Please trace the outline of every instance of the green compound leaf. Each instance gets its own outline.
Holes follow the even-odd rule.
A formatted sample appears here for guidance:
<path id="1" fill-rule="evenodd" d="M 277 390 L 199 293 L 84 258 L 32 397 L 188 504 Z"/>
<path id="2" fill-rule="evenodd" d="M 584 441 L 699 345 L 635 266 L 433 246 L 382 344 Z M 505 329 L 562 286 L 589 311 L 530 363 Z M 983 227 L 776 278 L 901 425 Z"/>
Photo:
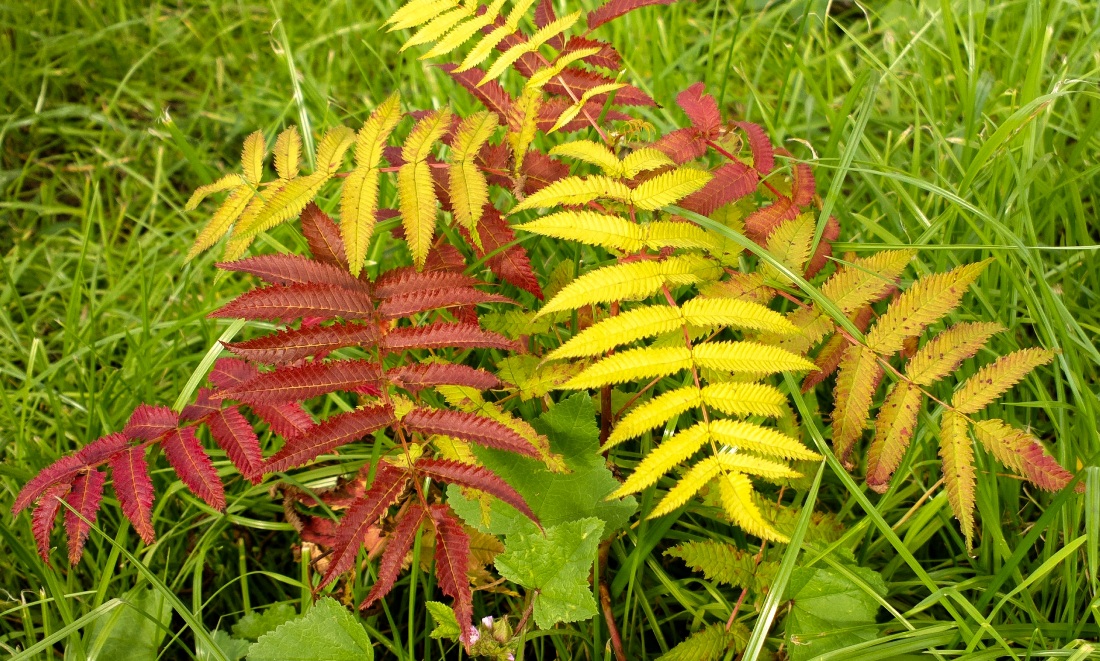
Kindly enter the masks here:
<path id="1" fill-rule="evenodd" d="M 440 602 L 428 601 L 426 606 L 436 626 L 429 635 L 434 639 L 446 638 L 450 640 L 457 641 L 461 633 L 457 619 L 453 609 L 449 606 Z"/>
<path id="2" fill-rule="evenodd" d="M 794 602 L 786 621 L 786 636 L 790 661 L 801 661 L 862 642 L 876 639 L 879 633 L 876 618 L 880 603 L 867 591 L 868 587 L 882 597 L 888 592 L 881 576 L 873 570 L 852 565 L 843 565 L 844 569 L 855 575 L 864 585 L 858 583 L 841 571 L 829 568 L 805 567 L 794 569 L 788 587 L 788 598 Z"/>
<path id="3" fill-rule="evenodd" d="M 596 517 L 604 522 L 603 531 L 606 536 L 625 526 L 638 505 L 633 497 L 607 502 L 604 498 L 620 486 L 607 467 L 599 451 L 599 430 L 591 397 L 584 393 L 574 395 L 558 403 L 534 421 L 533 427 L 549 439 L 551 451 L 561 455 L 570 473 L 559 473 L 549 470 L 542 462 L 512 453 L 477 447 L 473 448 L 480 462 L 514 487 L 524 498 L 544 526 L 549 527 L 587 517 Z M 501 502 L 493 502 L 486 521 L 477 503 L 464 498 L 455 486 L 448 487 L 448 501 L 458 514 L 469 524 L 484 532 L 501 535 L 523 532 L 530 533 L 537 530 L 532 522 L 513 508 Z"/>
<path id="4" fill-rule="evenodd" d="M 373 661 L 374 653 L 370 639 L 357 618 L 334 599 L 326 597 L 320 600 L 304 615 L 289 621 L 261 637 L 249 650 L 248 661 Z"/>
<path id="5" fill-rule="evenodd" d="M 604 527 L 604 522 L 596 518 L 587 518 L 546 528 L 544 536 L 541 532 L 509 534 L 505 545 L 505 552 L 496 558 L 495 564 L 501 576 L 536 592 L 533 612 L 535 623 L 543 630 L 559 622 L 571 622 L 585 620 L 597 615 L 597 608 L 588 579 Z"/>

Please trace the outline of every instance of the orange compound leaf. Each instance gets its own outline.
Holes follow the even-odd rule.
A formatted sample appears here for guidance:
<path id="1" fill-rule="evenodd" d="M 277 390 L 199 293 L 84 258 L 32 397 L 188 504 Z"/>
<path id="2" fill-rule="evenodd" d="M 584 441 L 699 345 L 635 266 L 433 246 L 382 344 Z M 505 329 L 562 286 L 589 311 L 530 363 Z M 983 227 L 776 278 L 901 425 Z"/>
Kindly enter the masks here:
<path id="1" fill-rule="evenodd" d="M 610 44 L 606 42 L 572 35 L 562 51 L 562 55 L 567 55 L 571 53 L 592 48 L 600 48 L 600 52 L 584 57 L 581 61 L 594 66 L 616 72 L 621 68 L 622 60 L 620 53 Z M 546 3 L 542 3 L 540 8 Z"/>
<path id="2" fill-rule="evenodd" d="M 464 365 L 439 363 L 405 365 L 388 371 L 382 377 L 396 386 L 415 393 L 427 387 L 433 387 L 444 385 L 466 386 L 482 391 L 500 387 L 501 383 L 495 375 L 485 371 Z"/>
<path id="3" fill-rule="evenodd" d="M 68 483 L 59 483 L 48 488 L 33 511 L 32 516 L 32 531 L 38 552 L 43 561 L 49 564 L 50 536 L 56 521 L 57 515 L 61 508 L 61 499 L 65 498 L 69 492 L 71 487 Z"/>
<path id="4" fill-rule="evenodd" d="M 106 461 L 113 455 L 126 449 L 129 445 L 129 440 L 125 434 L 116 432 L 102 437 L 80 449 L 75 455 L 82 465 L 89 467 L 94 467 Z"/>
<path id="5" fill-rule="evenodd" d="M 745 218 L 746 235 L 756 242 L 763 244 L 775 229 L 785 221 L 795 218 L 798 214 L 798 208 L 789 197 L 779 197 L 774 203 L 761 207 Z"/>
<path id="6" fill-rule="evenodd" d="M 165 406 L 156 406 L 140 404 L 132 413 L 122 432 L 128 439 L 154 440 L 176 427 L 179 423 L 180 415 Z"/>
<path id="7" fill-rule="evenodd" d="M 352 323 L 338 323 L 330 326 L 312 326 L 299 329 L 286 330 L 238 343 L 224 343 L 225 347 L 236 355 L 254 362 L 276 365 L 292 363 L 307 357 L 322 356 L 342 347 L 357 346 L 373 346 L 379 338 L 380 334 L 377 326 Z"/>
<path id="8" fill-rule="evenodd" d="M 795 163 L 793 166 L 793 173 L 792 196 L 794 204 L 801 206 L 809 205 L 813 200 L 816 190 L 815 179 L 810 165 L 806 163 Z"/>
<path id="9" fill-rule="evenodd" d="M 225 499 L 223 486 L 212 462 L 196 436 L 194 427 L 184 427 L 167 434 L 160 443 L 170 464 L 183 482 L 192 492 L 211 507 L 220 511 L 225 509 Z"/>
<path id="10" fill-rule="evenodd" d="M 230 398 L 250 404 L 274 404 L 290 401 L 300 401 L 337 391 L 355 391 L 367 386 L 376 384 L 380 375 L 379 365 L 365 360 L 351 359 L 325 362 L 314 362 L 292 367 L 281 367 L 271 372 L 264 373 L 237 385 L 221 390 L 216 396 L 223 398 Z"/>
<path id="11" fill-rule="evenodd" d="M 671 5 L 675 0 L 611 0 L 589 13 L 587 17 L 587 24 L 590 29 L 595 29 L 601 25 L 624 15 L 632 11 L 643 7 L 655 5 Z"/>
<path id="12" fill-rule="evenodd" d="M 65 511 L 65 525 L 68 538 L 68 556 L 70 564 L 75 566 L 80 560 L 92 525 L 95 521 L 102 497 L 106 474 L 98 469 L 80 474 L 73 482 L 72 487 L 64 500 L 74 509 Z"/>
<path id="13" fill-rule="evenodd" d="M 596 72 L 572 67 L 568 67 L 544 86 L 544 90 L 549 94 L 569 99 L 571 103 L 593 88 L 615 83 L 616 79 Z M 653 107 L 657 105 L 654 99 L 637 87 L 628 84 L 613 91 L 613 106 L 636 106 Z M 604 93 L 590 97 L 589 102 L 599 109 L 592 117 L 599 117 L 610 94 Z"/>
<path id="14" fill-rule="evenodd" d="M 396 420 L 392 406 L 375 406 L 364 408 L 330 417 L 309 431 L 288 441 L 281 449 L 268 459 L 263 469 L 264 473 L 279 472 L 303 465 L 336 448 L 358 440 L 392 423 Z"/>
<path id="15" fill-rule="evenodd" d="M 473 323 L 445 323 L 441 322 L 422 326 L 394 328 L 382 338 L 379 345 L 384 351 L 392 352 L 417 349 L 432 349 L 455 348 L 467 349 L 476 348 L 492 348 L 513 351 L 519 351 L 522 345 L 497 333 L 485 330 Z"/>
<path id="16" fill-rule="evenodd" d="M 422 408 L 414 408 L 401 420 L 405 428 L 428 435 L 435 434 L 450 436 L 491 448 L 509 451 L 535 458 L 539 458 L 539 451 L 527 439 L 498 421 L 471 413 L 450 410 Z"/>
<path id="17" fill-rule="evenodd" d="M 427 511 L 420 504 L 413 504 L 400 518 L 390 538 L 379 562 L 377 579 L 368 595 L 359 605 L 359 609 L 365 609 L 388 594 L 393 587 L 406 557 L 413 545 Z"/>
<path id="18" fill-rule="evenodd" d="M 663 152 L 679 165 L 701 157 L 705 155 L 708 148 L 705 137 L 696 128 L 681 128 L 673 131 L 665 135 L 655 143 L 654 147 Z"/>
<path id="19" fill-rule="evenodd" d="M 605 115 L 606 95 L 600 95 L 603 100 L 591 100 L 586 102 L 575 118 L 558 129 L 560 133 L 569 133 L 590 127 L 589 117 L 595 119 L 603 117 L 606 122 L 615 121 L 628 121 L 634 119 L 630 115 L 614 110 L 608 110 Z M 537 124 L 540 131 L 548 132 L 554 127 L 561 116 L 566 110 L 574 105 L 573 99 L 565 96 L 557 96 L 545 100 L 539 108 Z M 528 154 L 534 153 L 532 149 Z"/>
<path id="20" fill-rule="evenodd" d="M 676 96 L 677 104 L 684 110 L 694 127 L 704 133 L 709 135 L 716 131 L 721 125 L 721 117 L 717 103 L 712 96 L 705 93 L 705 83 L 697 82 Z"/>
<path id="21" fill-rule="evenodd" d="M 473 616 L 472 597 L 467 573 L 470 551 L 470 540 L 457 517 L 453 513 L 448 505 L 430 505 L 430 514 L 436 528 L 435 553 L 435 571 L 439 586 L 443 593 L 454 600 L 454 611 L 460 630 L 460 639 L 467 648 L 473 644 L 472 635 L 473 631 L 472 620 Z"/>
<path id="22" fill-rule="evenodd" d="M 834 216 L 830 216 L 826 223 L 821 240 L 816 251 L 805 267 L 805 276 L 808 278 L 813 276 L 821 270 L 827 263 L 833 252 L 831 243 L 839 238 L 840 228 L 839 222 Z"/>
<path id="23" fill-rule="evenodd" d="M 69 484 L 85 465 L 74 455 L 66 455 L 45 468 L 26 483 L 17 496 L 12 507 L 13 516 L 18 515 L 21 511 L 37 501 L 51 487 L 59 483 Z"/>
<path id="24" fill-rule="evenodd" d="M 459 271 L 441 270 L 417 271 L 414 267 L 405 267 L 386 272 L 380 276 L 374 286 L 374 295 L 381 300 L 431 289 L 470 287 L 481 283 L 477 280 Z"/>
<path id="25" fill-rule="evenodd" d="M 262 480 L 263 470 L 263 458 L 258 438 L 252 426 L 236 407 L 229 407 L 220 410 L 209 416 L 205 422 L 214 440 L 226 453 L 229 458 L 245 478 L 256 485 Z"/>
<path id="26" fill-rule="evenodd" d="M 449 460 L 421 458 L 414 466 L 417 471 L 438 481 L 479 490 L 494 496 L 515 508 L 537 524 L 538 519 L 520 494 L 501 478 L 485 467 Z"/>
<path id="27" fill-rule="evenodd" d="M 373 483 L 361 499 L 357 500 L 342 518 L 335 532 L 335 541 L 329 566 L 322 578 L 319 588 L 326 586 L 337 577 L 352 568 L 357 554 L 368 534 L 370 528 L 377 525 L 380 519 L 404 491 L 407 481 L 407 474 L 402 470 L 384 462 L 379 462 L 377 468 Z"/>
<path id="28" fill-rule="evenodd" d="M 713 177 L 703 188 L 683 199 L 679 204 L 686 209 L 708 216 L 722 206 L 742 198 L 755 191 L 759 182 L 759 178 L 755 170 L 740 162 L 729 162 L 712 171 Z"/>
<path id="29" fill-rule="evenodd" d="M 453 287 L 427 290 L 395 296 L 382 302 L 379 306 L 378 313 L 381 318 L 389 320 L 415 315 L 427 311 L 489 302 L 514 303 L 510 298 L 488 293 L 469 287 Z"/>
<path id="30" fill-rule="evenodd" d="M 775 149 L 765 131 L 762 127 L 754 123 L 741 121 L 733 124 L 745 132 L 754 161 L 753 167 L 763 176 L 771 172 L 775 166 Z"/>
<path id="31" fill-rule="evenodd" d="M 274 285 L 249 291 L 209 314 L 209 318 L 238 318 L 256 320 L 292 321 L 304 317 L 313 317 L 324 320 L 340 317 L 348 319 L 365 319 L 374 317 L 374 308 L 371 298 L 364 292 L 351 290 L 331 285 L 319 284 L 295 284 L 291 285 Z"/>
<path id="32" fill-rule="evenodd" d="M 310 202 L 302 211 L 300 217 L 302 232 L 306 239 L 311 254 L 315 260 L 336 266 L 346 271 L 350 268 L 345 255 L 345 249 L 340 229 L 336 223 L 314 203 Z"/>
<path id="33" fill-rule="evenodd" d="M 218 263 L 216 267 L 227 271 L 247 273 L 258 277 L 269 283 L 282 285 L 303 284 L 325 284 L 349 289 L 367 291 L 367 284 L 353 277 L 349 272 L 331 264 L 294 254 L 272 254 L 251 257 L 231 262 Z"/>
<path id="34" fill-rule="evenodd" d="M 1038 441 L 1030 438 L 1031 442 L 1021 444 L 1017 451 L 1021 456 L 1022 473 L 1030 481 L 1043 490 L 1054 492 L 1062 489 L 1073 479 L 1073 475 L 1059 464 L 1055 458 L 1050 455 Z M 1077 492 L 1084 492 L 1085 485 L 1083 481 L 1077 485 Z"/>
<path id="35" fill-rule="evenodd" d="M 124 514 L 144 542 L 149 545 L 156 539 L 152 521 L 152 507 L 154 499 L 154 491 L 143 447 L 133 447 L 112 457 L 109 462 L 112 473 L 114 490 Z"/>
<path id="36" fill-rule="evenodd" d="M 517 238 L 508 223 L 491 204 L 485 206 L 478 229 L 482 244 L 481 248 L 475 247 L 475 251 L 479 257 L 494 253 L 486 262 L 490 269 L 496 276 L 513 285 L 530 293 L 540 300 L 544 299 L 541 287 L 532 269 L 529 257 L 525 249 L 519 245 L 511 245 Z M 469 239 L 469 231 L 464 227 L 459 227 L 464 236 Z"/>

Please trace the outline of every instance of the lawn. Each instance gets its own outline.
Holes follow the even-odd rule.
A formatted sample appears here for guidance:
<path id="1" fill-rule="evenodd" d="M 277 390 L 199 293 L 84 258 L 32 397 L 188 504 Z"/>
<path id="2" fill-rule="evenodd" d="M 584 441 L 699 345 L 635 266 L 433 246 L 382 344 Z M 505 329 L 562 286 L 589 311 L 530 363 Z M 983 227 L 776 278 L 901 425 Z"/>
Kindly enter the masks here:
<path id="1" fill-rule="evenodd" d="M 824 211 L 841 221 L 836 256 L 910 247 L 919 250 L 904 281 L 988 258 L 992 260 L 952 320 L 1000 322 L 1007 330 L 992 339 L 986 358 L 1033 345 L 1053 349 L 1057 356 L 993 406 L 997 416 L 1032 432 L 1087 490 L 1045 493 L 1020 480 L 986 456 L 978 458 L 978 541 L 969 555 L 939 479 L 933 409 L 922 418 L 903 476 L 883 497 L 866 488 L 858 464 L 850 474 L 834 459 L 810 471 L 797 502 L 833 526 L 827 540 L 799 555 L 768 544 L 775 590 L 729 590 L 662 553 L 674 544 L 705 537 L 747 548 L 746 534 L 698 513 L 635 523 L 614 540 L 603 560 L 610 577 L 610 602 L 629 659 L 658 658 L 701 627 L 736 614 L 748 638 L 746 659 L 789 654 L 792 610 L 784 590 L 821 567 L 850 576 L 857 603 L 870 603 L 872 622 L 859 624 L 844 658 L 1100 658 L 1100 211 L 1100 3 L 1087 1 L 777 2 L 738 0 L 645 7 L 601 28 L 599 35 L 622 50 L 624 77 L 662 104 L 636 111 L 662 133 L 687 123 L 674 98 L 691 83 L 703 81 L 727 118 L 760 123 L 778 144 L 813 166 Z M 59 551 L 48 566 L 37 557 L 29 517 L 8 515 L 21 485 L 49 463 L 122 426 L 138 403 L 170 405 L 193 395 L 225 338 L 240 327 L 205 316 L 247 287 L 247 279 L 218 273 L 213 252 L 184 261 L 207 213 L 183 211 L 191 191 L 237 166 L 245 136 L 260 128 L 269 138 L 291 123 L 310 136 L 341 122 L 356 129 L 393 90 L 400 90 L 405 108 L 475 110 L 475 100 L 439 68 L 418 59 L 422 46 L 399 50 L 408 33 L 381 29 L 396 1 L 148 3 L 79 1 L 11 2 L 0 8 L 0 257 L 0 505 L 0 648 L 20 659 L 69 658 L 220 658 L 211 638 L 274 603 L 308 609 L 316 575 L 269 482 L 255 486 L 237 478 L 224 456 L 215 462 L 227 486 L 227 512 L 216 512 L 188 493 L 163 462 L 154 462 L 156 546 L 142 546 L 109 492 L 80 564 L 68 569 Z M 424 598 L 436 587 L 429 573 L 412 568 L 381 610 L 362 620 L 380 658 L 451 658 L 457 648 L 433 640 Z M 603 616 L 532 634 L 522 650 L 526 658 L 613 659 Z M 820 390 L 796 401 L 806 440 L 825 432 L 832 391 Z M 575 260 L 560 242 L 527 242 L 537 268 Z M 305 241 L 289 230 L 263 236 L 261 251 L 301 250 Z M 519 616 L 522 598 L 486 592 L 484 603 Z M 330 466 L 295 476 L 303 481 L 334 477 Z M 628 473 L 639 457 L 623 454 L 616 468 Z"/>

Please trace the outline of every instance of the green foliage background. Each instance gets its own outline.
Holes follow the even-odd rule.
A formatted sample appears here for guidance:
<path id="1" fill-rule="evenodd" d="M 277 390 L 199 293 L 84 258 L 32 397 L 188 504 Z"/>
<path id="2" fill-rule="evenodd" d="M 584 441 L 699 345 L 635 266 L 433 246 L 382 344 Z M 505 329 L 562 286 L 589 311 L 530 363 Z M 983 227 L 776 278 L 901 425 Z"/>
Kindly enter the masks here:
<path id="1" fill-rule="evenodd" d="M 1091 483 L 1088 496 L 1041 496 L 980 464 L 978 505 L 983 538 L 976 557 L 966 557 L 937 479 L 935 450 L 918 452 L 911 477 L 880 498 L 828 467 L 821 478 L 816 507 L 837 513 L 847 530 L 836 545 L 855 546 L 857 563 L 882 575 L 893 630 L 904 632 L 897 655 L 939 646 L 985 658 L 1064 648 L 1066 657 L 1091 653 L 1076 640 L 1100 639 L 1097 582 L 1100 473 L 1095 469 L 1100 415 L 1100 252 L 1100 95 L 1100 3 L 1079 0 L 898 2 L 702 2 L 643 9 L 601 30 L 624 53 L 627 76 L 665 104 L 646 116 L 663 129 L 685 121 L 671 100 L 689 83 L 703 79 L 728 115 L 760 122 L 778 142 L 814 163 L 823 198 L 844 225 L 839 252 L 919 245 L 918 273 L 937 271 L 991 256 L 995 259 L 959 317 L 999 321 L 1012 330 L 993 342 L 997 353 L 1036 344 L 1061 350 L 1055 367 L 1009 395 L 997 414 L 1056 442 L 1054 456 Z M 189 191 L 235 161 L 244 136 L 259 127 L 269 134 L 286 124 L 358 126 L 375 104 L 398 87 L 410 107 L 475 106 L 468 95 L 377 27 L 398 5 L 390 1 L 152 3 L 54 0 L 0 5 L 0 328 L 0 502 L 7 508 L 21 483 L 51 460 L 121 426 L 137 402 L 172 402 L 225 326 L 203 315 L 244 287 L 244 281 L 216 281 L 212 255 L 182 263 L 200 219 L 180 212 Z M 27 517 L 0 522 L 0 650 L 68 644 L 77 654 L 97 648 L 95 622 L 130 603 L 152 603 L 138 583 L 178 596 L 193 617 L 169 619 L 165 659 L 202 655 L 203 638 L 267 603 L 311 601 L 290 530 L 266 490 L 233 482 L 228 515 L 217 517 L 161 474 L 155 516 L 161 542 L 140 555 L 145 575 L 122 549 L 137 548 L 115 507 L 105 507 L 98 520 L 112 540 L 92 534 L 85 560 L 74 571 L 46 568 L 35 558 Z M 690 512 L 633 527 L 611 550 L 613 599 L 628 651 L 639 659 L 661 654 L 702 624 L 726 617 L 733 603 L 660 552 L 666 543 L 728 534 L 728 529 Z M 396 597 L 368 630 L 381 656 L 441 657 L 427 613 Z M 536 658 L 604 658 L 606 635 L 599 618 L 570 625 L 529 645 Z M 827 564 L 825 552 L 800 557 L 792 586 Z M 781 601 L 754 594 L 743 612 L 768 612 Z M 555 246 L 531 243 L 535 263 L 556 263 Z M 430 577 L 413 572 L 411 596 L 431 589 Z M 297 248 L 293 232 L 277 232 L 267 241 Z M 162 601 L 148 610 L 158 620 Z"/>

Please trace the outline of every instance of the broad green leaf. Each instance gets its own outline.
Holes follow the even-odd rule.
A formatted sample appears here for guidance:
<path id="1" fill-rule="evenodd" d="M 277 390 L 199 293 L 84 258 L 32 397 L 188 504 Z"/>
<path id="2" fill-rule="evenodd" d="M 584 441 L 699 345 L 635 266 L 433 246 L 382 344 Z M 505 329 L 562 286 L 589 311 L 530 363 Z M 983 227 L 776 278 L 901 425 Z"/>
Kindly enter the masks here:
<path id="1" fill-rule="evenodd" d="M 819 655 L 865 641 L 874 640 L 880 633 L 875 619 L 879 608 L 879 602 L 861 586 L 836 569 L 813 567 L 800 567 L 793 572 L 788 587 L 787 598 L 794 601 L 786 621 L 786 637 L 789 657 L 793 661 L 815 658 Z M 852 565 L 844 566 L 882 597 L 886 594 L 886 587 L 880 575 L 873 570 Z"/>
<path id="2" fill-rule="evenodd" d="M 320 600 L 304 615 L 284 623 L 272 631 L 263 635 L 249 650 L 248 661 L 372 661 L 374 657 L 372 644 L 356 615 L 350 612 L 334 599 L 326 597 Z"/>
<path id="3" fill-rule="evenodd" d="M 507 537 L 504 552 L 496 558 L 495 564 L 501 576 L 538 593 L 534 598 L 533 612 L 535 623 L 544 630 L 559 622 L 571 622 L 584 620 L 596 616 L 597 608 L 588 579 L 605 523 L 595 518 L 587 518 L 546 528 L 545 532 L 519 533 Z"/>
<path id="4" fill-rule="evenodd" d="M 93 622 L 85 637 L 85 648 L 88 661 L 107 661 L 123 658 L 136 661 L 155 661 L 158 657 L 158 650 L 168 630 L 172 615 L 171 606 L 161 593 L 152 588 L 134 588 L 123 599 L 125 606 L 108 611 Z"/>
<path id="5" fill-rule="evenodd" d="M 619 483 L 609 471 L 599 451 L 599 429 L 596 422 L 596 412 L 590 396 L 581 393 L 561 401 L 533 422 L 535 429 L 548 438 L 552 452 L 561 455 L 570 473 L 558 473 L 548 470 L 542 462 L 512 453 L 479 447 L 473 448 L 478 459 L 519 491 L 544 526 L 548 527 L 586 517 L 597 517 L 604 522 L 603 533 L 610 535 L 625 525 L 638 506 L 633 497 L 607 502 L 603 499 L 618 488 Z M 483 531 L 499 535 L 535 531 L 534 525 L 512 507 L 500 502 L 493 502 L 487 525 L 477 504 L 463 498 L 457 488 L 449 487 L 448 494 L 450 504 L 467 522 Z"/>
<path id="6" fill-rule="evenodd" d="M 267 608 L 261 613 L 255 611 L 246 615 L 233 625 L 231 630 L 235 637 L 254 641 L 265 634 L 273 630 L 283 623 L 296 617 L 297 611 L 293 605 L 286 603 L 278 603 Z"/>
<path id="7" fill-rule="evenodd" d="M 231 661 L 238 661 L 245 658 L 251 645 L 249 641 L 231 637 L 226 631 L 218 629 L 212 633 L 211 638 L 223 656 Z M 196 657 L 198 661 L 211 661 L 218 658 L 212 651 L 206 648 L 205 644 L 200 643 L 196 651 Z"/>
<path id="8" fill-rule="evenodd" d="M 459 625 L 453 609 L 449 606 L 440 602 L 429 601 L 425 604 L 436 626 L 430 633 L 431 637 L 437 639 L 444 638 L 452 640 L 458 640 L 460 633 Z"/>

